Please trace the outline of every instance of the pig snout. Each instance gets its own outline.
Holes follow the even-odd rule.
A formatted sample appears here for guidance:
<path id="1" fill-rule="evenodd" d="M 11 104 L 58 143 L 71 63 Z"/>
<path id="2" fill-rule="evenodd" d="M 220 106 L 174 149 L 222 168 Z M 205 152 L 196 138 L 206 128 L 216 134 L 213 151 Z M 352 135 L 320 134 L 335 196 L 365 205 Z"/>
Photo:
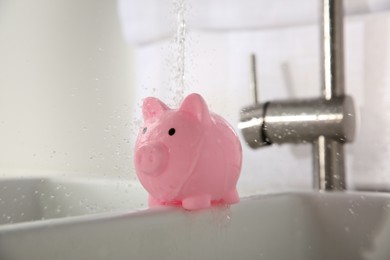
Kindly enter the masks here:
<path id="1" fill-rule="evenodd" d="M 136 167 L 142 172 L 147 175 L 153 176 L 159 174 L 164 171 L 167 165 L 168 161 L 168 149 L 164 144 L 160 143 L 154 143 L 148 144 L 142 146 L 137 150 L 136 155 Z"/>

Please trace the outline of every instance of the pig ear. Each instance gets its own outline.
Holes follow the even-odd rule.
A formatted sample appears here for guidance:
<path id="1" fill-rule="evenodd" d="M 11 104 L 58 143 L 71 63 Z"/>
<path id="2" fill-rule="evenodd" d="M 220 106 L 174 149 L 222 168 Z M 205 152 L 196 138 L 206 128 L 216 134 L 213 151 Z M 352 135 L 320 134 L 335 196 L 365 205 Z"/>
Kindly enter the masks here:
<path id="1" fill-rule="evenodd" d="M 202 97 L 198 94 L 190 94 L 190 95 L 186 97 L 182 103 L 180 109 L 178 110 L 188 113 L 192 115 L 200 122 L 207 123 L 211 122 L 210 118 L 210 114 L 206 103 Z"/>
<path id="2" fill-rule="evenodd" d="M 148 120 L 157 116 L 170 109 L 169 108 L 169 107 L 163 103 L 163 102 L 156 98 L 152 97 L 149 97 L 145 99 L 144 98 L 142 110 L 143 114 L 144 120 Z"/>

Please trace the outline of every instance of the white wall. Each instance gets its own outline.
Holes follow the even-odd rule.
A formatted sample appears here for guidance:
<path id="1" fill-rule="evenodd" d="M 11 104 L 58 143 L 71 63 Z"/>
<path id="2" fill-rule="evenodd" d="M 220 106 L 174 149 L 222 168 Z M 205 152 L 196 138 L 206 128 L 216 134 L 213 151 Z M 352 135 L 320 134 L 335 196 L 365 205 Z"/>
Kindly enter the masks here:
<path id="1" fill-rule="evenodd" d="M 121 34 L 116 2 L 112 1 L 73 0 L 69 1 L 52 0 L 22 1 L 0 0 L 0 176 L 15 175 L 27 176 L 31 174 L 94 175 L 118 176 L 129 174 L 131 166 L 129 135 L 132 119 L 132 73 L 131 48 L 125 43 Z"/>
<path id="2" fill-rule="evenodd" d="M 147 9 L 140 3 L 155 4 L 155 0 L 141 1 L 120 1 L 118 7 L 116 1 L 64 1 L 56 0 L 22 1 L 0 0 L 0 176 L 27 176 L 31 174 L 52 174 L 135 178 L 132 162 L 132 142 L 141 123 L 140 106 L 142 98 L 149 95 L 157 96 L 171 104 L 174 94 L 168 91 L 174 83 L 170 78 L 172 74 L 172 45 L 171 38 L 175 23 L 170 0 L 158 1 L 162 5 Z M 296 97 L 310 97 L 319 95 L 319 66 L 318 29 L 314 21 L 318 14 L 312 0 L 302 0 L 293 7 L 279 2 L 276 6 L 255 6 L 271 2 L 246 0 L 248 5 L 240 2 L 240 10 L 234 8 L 235 1 L 225 2 L 229 9 L 220 8 L 211 1 L 197 1 L 201 6 L 194 6 L 195 1 L 191 1 L 187 53 L 186 92 L 198 92 L 204 95 L 212 110 L 226 117 L 235 126 L 240 108 L 251 102 L 248 91 L 249 71 L 248 55 L 254 51 L 258 57 L 259 77 L 262 100 Z M 346 26 L 346 57 L 347 91 L 354 96 L 361 115 L 361 124 L 356 142 L 348 146 L 348 177 L 350 185 L 390 185 L 389 159 L 390 155 L 390 121 L 387 112 L 390 108 L 389 50 L 390 24 L 389 1 L 385 0 L 350 1 Z M 256 150 L 244 149 L 244 163 L 240 189 L 245 193 L 291 189 L 311 189 L 311 158 L 309 145 L 296 146 L 286 145 Z M 122 17 L 122 24 L 118 18 L 117 7 Z M 128 44 L 124 42 L 123 35 L 127 36 Z M 133 53 L 131 44 L 137 44 Z M 153 21 L 144 25 L 151 16 Z M 288 13 L 293 15 L 286 20 Z"/>

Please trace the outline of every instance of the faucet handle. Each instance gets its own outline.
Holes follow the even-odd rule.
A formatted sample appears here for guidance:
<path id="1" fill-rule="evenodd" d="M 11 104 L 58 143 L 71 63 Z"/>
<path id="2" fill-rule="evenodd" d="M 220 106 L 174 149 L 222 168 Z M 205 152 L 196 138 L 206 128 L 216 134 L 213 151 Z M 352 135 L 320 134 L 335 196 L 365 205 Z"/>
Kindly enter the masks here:
<path id="1" fill-rule="evenodd" d="M 257 79 L 257 75 L 256 56 L 253 52 L 250 56 L 250 89 L 253 96 L 254 103 L 256 106 L 259 102 L 258 101 L 258 96 Z"/>

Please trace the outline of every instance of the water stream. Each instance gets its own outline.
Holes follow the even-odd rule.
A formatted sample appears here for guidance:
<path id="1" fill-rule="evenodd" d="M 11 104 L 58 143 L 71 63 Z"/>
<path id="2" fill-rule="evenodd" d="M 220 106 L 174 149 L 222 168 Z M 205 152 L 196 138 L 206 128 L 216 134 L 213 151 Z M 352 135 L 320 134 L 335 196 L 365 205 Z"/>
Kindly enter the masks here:
<path id="1" fill-rule="evenodd" d="M 172 78 L 169 90 L 171 94 L 170 95 L 175 106 L 178 106 L 183 98 L 185 91 L 186 87 L 185 82 L 185 77 L 186 65 L 185 67 L 186 59 L 186 36 L 187 32 L 186 25 L 186 0 L 174 0 L 174 13 L 177 19 L 177 25 L 173 43 L 173 53 Z"/>

